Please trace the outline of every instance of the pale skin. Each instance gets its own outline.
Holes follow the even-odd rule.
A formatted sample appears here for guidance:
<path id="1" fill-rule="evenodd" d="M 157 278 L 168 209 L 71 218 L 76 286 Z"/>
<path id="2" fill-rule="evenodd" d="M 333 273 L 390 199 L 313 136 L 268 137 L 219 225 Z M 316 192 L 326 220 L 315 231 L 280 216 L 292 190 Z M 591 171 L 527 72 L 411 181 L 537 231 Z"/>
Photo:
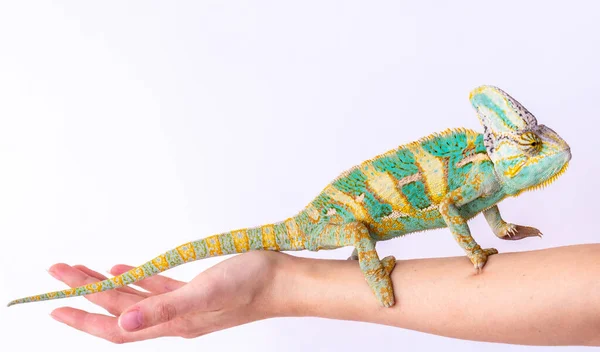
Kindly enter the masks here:
<path id="1" fill-rule="evenodd" d="M 74 328 L 116 343 L 131 342 L 165 336 L 195 337 L 258 320 L 279 317 L 309 316 L 369 322 L 468 340 L 534 345 L 600 345 L 600 258 L 600 244 L 589 244 L 554 248 L 536 251 L 492 255 L 480 275 L 475 273 L 469 260 L 463 256 L 431 259 L 399 260 L 391 273 L 397 304 L 391 308 L 382 308 L 375 299 L 356 261 L 307 259 L 276 252 L 250 252 L 227 259 L 197 276 L 189 284 L 162 276 L 155 276 L 137 283 L 149 293 L 129 287 L 90 295 L 85 298 L 107 310 L 107 315 L 94 314 L 67 307 L 59 308 L 51 313 L 54 318 Z M 55 265 L 49 270 L 52 275 L 72 287 L 104 279 L 102 275 L 83 266 Z M 125 312 L 142 311 L 141 327 L 131 329 L 135 319 L 125 317 Z M 110 272 L 115 275 L 132 268 L 124 265 L 116 265 Z"/>

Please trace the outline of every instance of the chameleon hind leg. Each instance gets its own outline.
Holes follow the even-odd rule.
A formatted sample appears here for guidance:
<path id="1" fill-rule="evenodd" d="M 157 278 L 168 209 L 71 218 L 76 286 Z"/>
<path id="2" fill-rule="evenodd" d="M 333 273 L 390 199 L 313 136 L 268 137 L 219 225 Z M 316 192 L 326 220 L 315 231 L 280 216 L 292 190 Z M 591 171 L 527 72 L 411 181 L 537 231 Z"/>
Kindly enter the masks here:
<path id="1" fill-rule="evenodd" d="M 387 307 L 393 306 L 395 302 L 392 284 L 390 277 L 390 273 L 395 264 L 395 259 L 390 256 L 380 260 L 375 249 L 376 241 L 370 236 L 368 228 L 362 222 L 352 222 L 345 224 L 331 224 L 325 225 L 322 231 L 315 237 L 316 241 L 317 249 L 328 248 L 337 248 L 345 246 L 354 246 L 356 250 L 359 266 L 365 277 L 368 284 L 382 306 Z"/>
<path id="2" fill-rule="evenodd" d="M 508 223 L 502 219 L 500 212 L 496 205 L 483 212 L 486 220 L 490 226 L 494 234 L 499 238 L 506 240 L 518 240 L 529 237 L 542 237 L 542 233 L 537 229 L 533 227 L 519 225 Z"/>
<path id="3" fill-rule="evenodd" d="M 380 260 L 381 261 L 387 273 L 390 275 L 396 264 L 396 260 L 394 256 L 387 256 Z M 358 252 L 356 248 L 354 248 L 351 255 L 346 259 L 348 260 L 358 260 Z"/>

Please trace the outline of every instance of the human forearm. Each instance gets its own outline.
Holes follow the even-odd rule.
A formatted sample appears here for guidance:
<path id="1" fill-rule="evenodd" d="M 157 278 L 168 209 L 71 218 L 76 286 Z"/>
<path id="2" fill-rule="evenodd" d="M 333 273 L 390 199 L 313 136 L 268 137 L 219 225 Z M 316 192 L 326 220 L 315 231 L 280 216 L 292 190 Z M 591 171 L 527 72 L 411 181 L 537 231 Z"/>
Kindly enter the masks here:
<path id="1" fill-rule="evenodd" d="M 327 318 L 362 321 L 394 326 L 446 336 L 472 340 L 541 345 L 565 345 L 598 344 L 598 315 L 600 304 L 600 284 L 596 279 L 600 270 L 600 245 L 581 245 L 526 252 L 492 255 L 482 274 L 477 275 L 466 257 L 460 257 L 398 261 L 392 275 L 397 303 L 393 308 L 380 308 L 366 283 L 355 261 L 318 260 L 290 257 L 282 261 L 280 279 L 275 291 L 283 303 L 275 314 L 283 316 L 315 316 Z"/>

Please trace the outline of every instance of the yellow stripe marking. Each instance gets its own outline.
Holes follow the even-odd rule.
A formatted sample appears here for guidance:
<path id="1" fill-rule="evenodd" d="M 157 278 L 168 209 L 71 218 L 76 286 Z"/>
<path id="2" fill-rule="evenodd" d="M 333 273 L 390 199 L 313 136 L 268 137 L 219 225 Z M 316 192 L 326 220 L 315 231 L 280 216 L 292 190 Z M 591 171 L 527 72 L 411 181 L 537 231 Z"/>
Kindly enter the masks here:
<path id="1" fill-rule="evenodd" d="M 214 236 L 210 236 L 205 239 L 208 250 L 211 257 L 215 256 L 219 256 L 222 255 L 222 251 L 220 243 L 218 239 L 218 235 L 212 235 Z"/>
<path id="2" fill-rule="evenodd" d="M 378 171 L 372 166 L 365 166 L 360 169 L 367 177 L 366 183 L 368 188 L 373 192 L 376 197 L 386 203 L 391 205 L 394 211 L 409 215 L 414 214 L 415 210 L 408 201 L 403 193 L 398 190 L 402 183 L 397 184 L 394 177 L 387 173 Z"/>
<path id="3" fill-rule="evenodd" d="M 84 288 L 90 292 L 91 293 L 95 293 L 100 292 L 102 285 L 94 283 L 92 284 L 84 285 Z"/>
<path id="4" fill-rule="evenodd" d="M 123 280 L 122 276 L 119 275 L 112 278 L 110 280 L 113 284 L 114 285 L 119 287 L 123 286 Z"/>
<path id="5" fill-rule="evenodd" d="M 434 156 L 426 152 L 419 143 L 412 143 L 407 148 L 413 153 L 417 167 L 423 171 L 421 175 L 429 192 L 429 195 L 433 203 L 439 203 L 447 192 L 447 183 L 444 164 L 441 159 Z"/>
<path id="6" fill-rule="evenodd" d="M 296 249 L 300 249 L 304 248 L 304 243 L 305 237 L 299 228 L 294 218 L 288 218 L 284 223 L 287 230 L 291 248 L 292 250 Z"/>
<path id="7" fill-rule="evenodd" d="M 132 269 L 131 270 L 129 273 L 130 274 L 137 279 L 140 279 L 144 277 L 144 272 L 141 268 L 137 267 Z"/>
<path id="8" fill-rule="evenodd" d="M 341 205 L 344 205 L 350 208 L 351 211 L 357 220 L 367 220 L 371 218 L 361 203 L 356 201 L 353 197 L 349 196 L 331 185 L 329 185 L 324 189 L 324 193 L 328 196 L 335 202 Z"/>
<path id="9" fill-rule="evenodd" d="M 273 224 L 269 224 L 261 227 L 262 235 L 262 241 L 264 249 L 269 250 L 274 250 L 278 251 L 279 247 L 276 241 L 276 237 Z"/>
<path id="10" fill-rule="evenodd" d="M 177 251 L 185 263 L 186 262 L 196 260 L 196 254 L 193 247 L 191 243 L 186 243 L 176 248 Z"/>
<path id="11" fill-rule="evenodd" d="M 169 265 L 166 259 L 166 257 L 163 253 L 163 255 L 161 255 L 152 260 L 153 265 L 159 269 L 161 271 L 163 271 L 169 269 Z M 121 286 L 123 283 L 121 279 L 121 281 Z"/>
<path id="12" fill-rule="evenodd" d="M 512 178 L 513 177 L 526 165 L 527 161 L 527 160 L 524 159 L 512 167 L 507 168 L 503 175 L 505 175 Z"/>
<path id="13" fill-rule="evenodd" d="M 241 253 L 249 251 L 250 247 L 249 246 L 249 239 L 247 233 L 245 229 L 241 229 L 243 230 L 234 231 L 231 233 L 236 251 L 237 253 Z"/>
<path id="14" fill-rule="evenodd" d="M 467 145 L 466 149 L 470 149 L 475 150 L 476 148 L 476 142 L 478 135 L 479 134 L 473 133 L 467 133 L 465 130 L 465 133 Z"/>

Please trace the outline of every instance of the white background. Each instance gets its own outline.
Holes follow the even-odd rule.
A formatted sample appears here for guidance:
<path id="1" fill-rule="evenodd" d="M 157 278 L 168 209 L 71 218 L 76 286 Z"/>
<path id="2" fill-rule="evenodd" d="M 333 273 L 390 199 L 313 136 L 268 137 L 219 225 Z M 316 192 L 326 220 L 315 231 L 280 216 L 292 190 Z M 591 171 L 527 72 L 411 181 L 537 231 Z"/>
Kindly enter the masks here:
<path id="1" fill-rule="evenodd" d="M 181 243 L 226 230 L 280 220 L 297 212 L 340 172 L 368 158 L 432 132 L 460 126 L 481 130 L 467 97 L 470 90 L 481 84 L 494 84 L 506 90 L 570 143 L 574 155 L 568 172 L 550 187 L 500 204 L 506 220 L 540 227 L 546 237 L 512 242 L 496 240 L 481 216 L 471 222 L 472 231 L 482 246 L 495 246 L 502 252 L 528 250 L 597 241 L 598 173 L 599 34 L 598 7 L 594 1 L 460 1 L 456 2 L 342 1 L 186 1 L 41 2 L 1 1 L 0 16 L 0 301 L 65 287 L 44 271 L 54 263 L 86 264 L 103 272 L 115 263 L 138 264 Z M 310 318 L 261 321 L 192 340 L 162 339 L 121 346 L 122 351 L 195 350 L 295 351 L 360 350 L 494 350 L 533 351 L 542 349 L 454 340 L 385 326 Z M 55 322 L 47 314 L 67 302 L 56 301 L 0 309 L 0 349 L 7 347 L 101 351 L 110 344 Z M 379 244 L 379 252 L 405 258 L 463 255 L 447 230 L 439 230 Z M 215 258 L 178 267 L 168 274 L 186 280 L 224 258 Z M 298 255 L 345 259 L 350 248 Z M 99 311 L 81 298 L 69 300 L 68 305 Z"/>

